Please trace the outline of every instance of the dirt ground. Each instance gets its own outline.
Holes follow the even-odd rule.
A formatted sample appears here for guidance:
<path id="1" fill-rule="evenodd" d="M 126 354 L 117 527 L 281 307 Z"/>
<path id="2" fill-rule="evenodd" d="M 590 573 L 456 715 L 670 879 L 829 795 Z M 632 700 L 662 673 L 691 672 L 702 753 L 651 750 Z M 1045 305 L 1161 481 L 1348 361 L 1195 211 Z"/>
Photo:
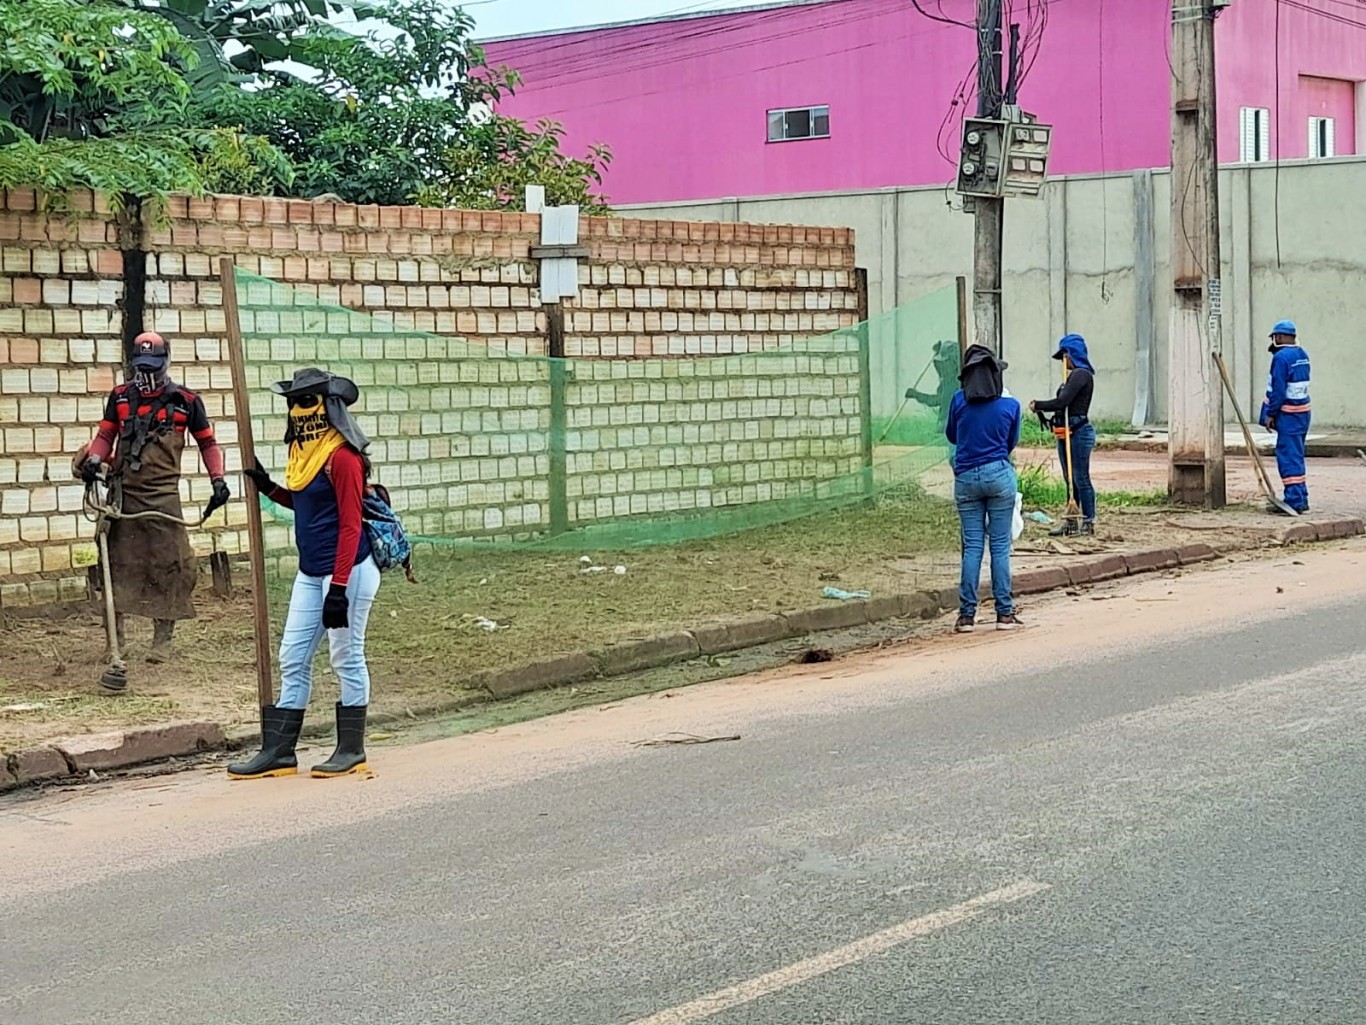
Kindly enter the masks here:
<path id="1" fill-rule="evenodd" d="M 434 701 L 477 696 L 464 685 L 471 673 L 739 616 L 816 605 L 825 586 L 882 594 L 949 585 L 958 579 L 957 520 L 947 499 L 952 478 L 943 470 L 926 481 L 927 494 L 892 493 L 869 507 L 856 507 L 708 541 L 619 552 L 494 551 L 424 554 L 419 561 L 420 585 L 409 585 L 398 575 L 386 576 L 371 625 L 370 642 L 374 707 L 397 712 Z M 103 664 L 103 628 L 93 611 L 43 619 L 8 619 L 0 631 L 0 751 L 17 749 L 60 736 L 179 719 L 209 719 L 231 726 L 256 721 L 249 596 L 241 566 L 233 598 L 217 600 L 204 587 L 197 596 L 199 618 L 179 625 L 175 662 L 155 667 L 144 663 L 151 623 L 130 620 L 129 694 L 106 698 L 95 685 Z M 1082 554 L 1131 551 L 1203 540 L 1218 547 L 1263 543 L 1287 522 L 1250 504 L 1207 515 L 1158 505 L 1103 509 L 1098 537 L 1055 546 L 1042 526 L 1028 523 L 1013 562 L 1017 570 L 1055 565 Z M 1315 518 L 1362 514 L 1366 466 L 1355 460 L 1317 460 L 1309 467 Z M 1101 492 L 1150 493 L 1165 486 L 1166 462 L 1160 453 L 1098 452 L 1092 474 Z M 1249 463 L 1229 460 L 1230 501 L 1251 502 L 1257 495 Z M 322 656 L 315 672 L 314 706 L 322 716 L 336 697 L 336 684 Z M 275 638 L 285 606 L 287 582 L 270 585 Z M 581 554 L 605 570 L 586 573 Z"/>

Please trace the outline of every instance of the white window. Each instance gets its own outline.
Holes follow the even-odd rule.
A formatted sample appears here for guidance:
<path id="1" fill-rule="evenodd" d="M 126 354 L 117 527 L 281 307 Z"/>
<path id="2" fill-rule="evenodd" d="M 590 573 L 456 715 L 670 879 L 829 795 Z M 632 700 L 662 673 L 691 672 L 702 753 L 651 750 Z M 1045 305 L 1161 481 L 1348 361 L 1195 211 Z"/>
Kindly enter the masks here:
<path id="1" fill-rule="evenodd" d="M 1240 113 L 1240 162 L 1262 162 L 1270 159 L 1269 132 L 1270 112 L 1267 108 L 1243 107 Z"/>
<path id="2" fill-rule="evenodd" d="M 828 138 L 830 134 L 829 106 L 810 107 L 771 110 L 767 111 L 767 137 L 769 142 L 777 142 L 819 138 Z"/>
<path id="3" fill-rule="evenodd" d="M 1314 159 L 1335 157 L 1335 127 L 1333 118 L 1319 117 L 1310 117 L 1308 124 L 1308 156 Z"/>

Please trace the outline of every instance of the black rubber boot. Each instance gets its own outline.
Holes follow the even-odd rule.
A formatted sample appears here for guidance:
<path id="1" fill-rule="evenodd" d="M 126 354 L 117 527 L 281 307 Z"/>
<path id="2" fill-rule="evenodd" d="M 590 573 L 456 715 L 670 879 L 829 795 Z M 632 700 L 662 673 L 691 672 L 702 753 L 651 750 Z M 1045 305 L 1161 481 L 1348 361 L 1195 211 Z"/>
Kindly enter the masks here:
<path id="1" fill-rule="evenodd" d="M 146 656 L 146 662 L 154 664 L 164 663 L 170 659 L 175 627 L 175 620 L 155 619 L 153 641 L 152 647 Z"/>
<path id="2" fill-rule="evenodd" d="M 364 739 L 368 706 L 344 706 L 339 701 L 336 705 L 336 715 L 338 740 L 336 748 L 330 758 L 312 768 L 311 775 L 316 778 L 329 778 L 364 771 L 368 768 L 364 744 Z"/>
<path id="3" fill-rule="evenodd" d="M 263 708 L 262 725 L 262 748 L 254 757 L 244 762 L 230 764 L 227 769 L 230 779 L 254 779 L 296 775 L 298 763 L 295 752 L 305 713 L 304 709 L 279 708 L 273 705 Z"/>

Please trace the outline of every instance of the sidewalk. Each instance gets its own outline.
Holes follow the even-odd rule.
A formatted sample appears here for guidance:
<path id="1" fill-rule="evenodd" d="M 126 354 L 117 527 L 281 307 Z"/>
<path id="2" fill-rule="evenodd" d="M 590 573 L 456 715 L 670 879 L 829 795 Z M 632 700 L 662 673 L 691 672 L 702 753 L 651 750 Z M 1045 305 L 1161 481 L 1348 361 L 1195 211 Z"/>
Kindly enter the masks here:
<path id="1" fill-rule="evenodd" d="M 1319 458 L 1358 458 L 1358 452 L 1366 452 L 1366 430 L 1345 429 L 1313 432 L 1307 437 L 1306 450 L 1307 456 Z M 1168 436 L 1165 430 L 1154 430 L 1122 434 L 1106 444 L 1109 449 L 1120 451 L 1166 452 Z M 1225 432 L 1225 451 L 1227 455 L 1246 455 L 1246 445 L 1240 428 Z M 1255 425 L 1251 427 L 1254 443 L 1260 452 L 1273 453 L 1275 445 L 1275 435 Z"/>

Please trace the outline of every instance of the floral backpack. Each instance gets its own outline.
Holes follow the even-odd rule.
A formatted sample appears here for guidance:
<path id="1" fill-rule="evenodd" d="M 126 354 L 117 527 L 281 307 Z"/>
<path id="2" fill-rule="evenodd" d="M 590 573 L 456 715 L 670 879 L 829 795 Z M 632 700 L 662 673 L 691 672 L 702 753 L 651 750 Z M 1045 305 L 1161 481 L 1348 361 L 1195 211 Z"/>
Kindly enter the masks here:
<path id="1" fill-rule="evenodd" d="M 363 523 L 372 551 L 372 556 L 378 568 L 383 572 L 401 566 L 409 582 L 417 583 L 412 566 L 412 547 L 399 517 L 393 508 L 389 493 L 382 484 L 367 484 L 363 501 Z"/>
<path id="2" fill-rule="evenodd" d="M 417 583 L 412 566 L 412 546 L 400 519 L 393 507 L 389 492 L 383 485 L 366 481 L 362 504 L 362 525 L 371 548 L 373 561 L 382 572 L 401 566 L 409 583 Z M 330 458 L 325 467 L 325 471 L 331 480 L 332 466 Z"/>

